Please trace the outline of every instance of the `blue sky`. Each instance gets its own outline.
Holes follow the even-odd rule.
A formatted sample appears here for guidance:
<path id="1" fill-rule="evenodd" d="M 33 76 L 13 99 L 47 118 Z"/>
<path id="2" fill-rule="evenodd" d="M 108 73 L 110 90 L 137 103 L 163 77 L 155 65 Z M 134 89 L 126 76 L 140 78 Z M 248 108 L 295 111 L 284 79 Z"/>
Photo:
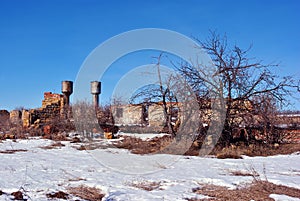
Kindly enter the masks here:
<path id="1" fill-rule="evenodd" d="M 44 91 L 60 92 L 60 84 L 62 80 L 75 80 L 81 65 L 93 49 L 106 40 L 120 33 L 134 29 L 147 28 L 158 28 L 169 29 L 191 37 L 205 39 L 209 34 L 209 30 L 216 30 L 221 34 L 226 33 L 231 44 L 237 44 L 243 48 L 254 45 L 250 55 L 262 60 L 266 63 L 280 62 L 281 66 L 276 72 L 282 75 L 293 75 L 300 79 L 300 28 L 299 24 L 300 14 L 300 1 L 294 0 L 262 0 L 242 1 L 200 0 L 120 1 L 70 0 L 0 0 L 0 109 L 6 109 L 11 110 L 17 107 L 24 106 L 28 108 L 40 107 Z M 152 54 L 157 57 L 158 53 L 152 51 L 120 60 L 109 69 L 106 80 L 112 80 L 120 78 L 123 74 L 133 66 L 153 62 Z M 113 83 L 105 81 L 103 85 L 102 101 L 106 101 L 109 97 L 109 93 L 113 88 Z M 294 101 L 296 109 L 300 109 L 299 100 Z"/>

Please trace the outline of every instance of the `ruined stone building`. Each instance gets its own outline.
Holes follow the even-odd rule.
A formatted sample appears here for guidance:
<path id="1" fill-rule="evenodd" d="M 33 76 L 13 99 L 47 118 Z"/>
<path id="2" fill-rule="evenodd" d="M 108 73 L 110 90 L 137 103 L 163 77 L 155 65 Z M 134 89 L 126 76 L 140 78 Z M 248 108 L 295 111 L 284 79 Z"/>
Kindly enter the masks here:
<path id="1" fill-rule="evenodd" d="M 161 102 L 157 103 L 153 103 L 148 105 L 144 104 L 138 104 L 118 105 L 112 107 L 112 111 L 114 119 L 115 124 L 119 126 L 148 126 L 154 128 L 162 128 L 165 124 L 166 119 L 165 118 L 165 113 L 164 108 Z M 167 103 L 168 111 L 171 115 L 172 121 L 175 124 L 179 119 L 179 103 Z"/>
<path id="2" fill-rule="evenodd" d="M 69 96 L 72 94 L 73 90 L 73 82 L 69 81 L 63 81 L 62 84 L 62 94 L 58 94 L 50 92 L 45 92 L 44 94 L 44 98 L 42 101 L 42 105 L 40 108 L 34 109 L 28 109 L 30 110 L 23 109 L 22 111 L 18 110 L 14 110 L 10 112 L 10 120 L 13 124 L 17 124 L 22 123 L 24 127 L 29 127 L 32 125 L 36 125 L 45 124 L 55 118 L 60 117 L 67 117 L 65 116 L 69 114 L 68 113 L 67 109 L 69 105 Z"/>
<path id="3" fill-rule="evenodd" d="M 50 92 L 45 92 L 44 94 L 44 98 L 42 102 L 42 106 L 41 108 L 33 109 L 28 110 L 24 109 L 22 111 L 14 110 L 10 112 L 11 116 L 10 118 L 12 122 L 16 122 L 19 118 L 21 120 L 24 127 L 28 127 L 35 124 L 46 123 L 55 118 L 60 116 L 64 114 L 64 109 L 66 106 L 66 100 L 64 96 L 65 95 L 58 94 L 54 94 Z"/>
<path id="4" fill-rule="evenodd" d="M 3 110 L 0 111 L 1 122 L 5 122 L 5 125 L 1 125 L 3 128 L 9 124 L 21 124 L 25 127 L 47 125 L 49 122 L 58 117 L 71 117 L 69 108 L 69 98 L 73 91 L 73 83 L 70 81 L 62 81 L 62 94 L 58 94 L 49 92 L 45 92 L 41 108 L 26 110 L 14 110 L 10 112 Z M 109 123 L 118 126 L 124 126 L 128 127 L 133 126 L 147 126 L 149 130 L 162 131 L 167 122 L 163 102 L 158 102 L 156 103 L 129 104 L 119 105 L 114 105 L 111 107 L 112 119 Z M 185 121 L 186 115 L 186 108 L 197 110 L 198 116 L 193 116 L 204 126 L 208 126 L 214 117 L 211 106 L 213 102 L 210 100 L 202 100 L 200 104 L 192 108 L 189 102 L 187 105 L 183 105 L 183 103 L 167 102 L 167 113 L 171 120 L 171 124 L 178 126 Z M 232 121 L 242 129 L 246 127 L 242 125 L 250 125 L 254 130 L 257 127 L 261 127 L 261 116 L 246 112 L 252 110 L 252 105 L 250 101 L 232 103 L 234 108 L 231 112 L 238 115 Z M 275 115 L 275 126 L 282 129 L 282 131 L 293 134 L 299 142 L 300 122 L 300 112 L 292 114 L 286 113 Z M 96 81 L 91 81 L 91 92 L 95 108 L 98 108 L 99 104 L 99 95 L 101 92 L 101 83 Z M 242 115 L 244 111 L 246 115 Z M 107 123 L 105 120 L 103 124 Z M 252 125 L 248 123 L 253 122 Z"/>

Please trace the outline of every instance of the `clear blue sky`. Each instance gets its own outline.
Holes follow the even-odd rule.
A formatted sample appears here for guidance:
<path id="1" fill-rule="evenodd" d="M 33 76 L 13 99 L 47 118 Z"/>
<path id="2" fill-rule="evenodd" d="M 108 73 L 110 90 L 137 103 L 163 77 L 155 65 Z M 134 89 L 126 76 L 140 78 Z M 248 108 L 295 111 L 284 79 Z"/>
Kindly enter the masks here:
<path id="1" fill-rule="evenodd" d="M 101 43 L 113 36 L 132 29 L 149 28 L 160 28 L 173 30 L 185 35 L 205 39 L 208 35 L 210 30 L 216 30 L 220 33 L 226 33 L 231 43 L 235 43 L 245 48 L 253 43 L 252 55 L 267 62 L 280 62 L 281 66 L 278 71 L 281 75 L 290 74 L 300 77 L 300 28 L 299 24 L 300 14 L 300 0 L 253 0 L 249 1 L 193 0 L 121 1 L 71 0 L 0 0 L 0 109 L 6 109 L 11 110 L 20 106 L 31 108 L 40 107 L 44 91 L 60 92 L 60 84 L 62 80 L 75 80 L 81 65 L 90 52 Z M 104 99 L 106 94 L 113 87 L 108 83 L 103 83 Z M 112 68 L 108 76 L 113 77 L 121 72 Z M 151 63 L 151 57 L 146 57 L 142 63 L 147 60 Z M 127 66 L 126 62 L 119 65 Z M 300 105 L 295 107 L 300 110 Z"/>

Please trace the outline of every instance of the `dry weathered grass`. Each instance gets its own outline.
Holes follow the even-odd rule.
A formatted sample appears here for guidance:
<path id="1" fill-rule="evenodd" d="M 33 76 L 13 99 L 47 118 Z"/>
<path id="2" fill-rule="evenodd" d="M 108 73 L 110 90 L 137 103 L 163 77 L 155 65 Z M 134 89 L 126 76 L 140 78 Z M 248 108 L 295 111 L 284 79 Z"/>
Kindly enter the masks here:
<path id="1" fill-rule="evenodd" d="M 79 177 L 76 177 L 68 179 L 68 181 L 73 182 L 82 181 L 86 181 L 86 179 Z"/>
<path id="2" fill-rule="evenodd" d="M 241 158 L 241 155 L 244 155 L 252 157 L 253 156 L 269 156 L 281 154 L 291 154 L 300 151 L 300 143 L 294 143 L 280 144 L 276 146 L 274 145 L 265 144 L 257 143 L 247 145 L 243 143 L 239 143 L 241 144 L 233 144 L 226 147 L 224 147 L 220 145 L 216 145 L 210 154 L 216 156 L 221 159 L 226 158 Z M 200 147 L 198 147 L 192 146 L 185 155 L 189 155 L 198 156 Z M 203 152 L 206 153 L 205 149 Z"/>
<path id="3" fill-rule="evenodd" d="M 131 186 L 137 188 L 142 189 L 146 191 L 151 191 L 157 189 L 159 189 L 161 185 L 161 182 L 149 181 L 142 181 L 140 182 L 133 182 L 129 184 Z"/>
<path id="4" fill-rule="evenodd" d="M 278 146 L 271 145 L 265 144 L 251 144 L 247 146 L 248 145 L 241 144 L 237 145 L 233 145 L 223 148 L 225 147 L 215 147 L 215 149 L 211 153 L 217 156 L 220 155 L 220 156 L 228 154 L 229 155 L 234 155 L 239 156 L 243 155 L 252 156 L 269 156 L 281 154 L 291 154 L 300 151 L 300 144 L 292 143 L 294 144 L 281 144 Z"/>
<path id="5" fill-rule="evenodd" d="M 229 146 L 225 147 L 218 145 L 214 147 L 210 154 L 214 155 L 220 159 L 230 158 L 237 159 L 241 159 L 242 155 L 253 156 L 268 156 L 282 154 L 289 154 L 294 153 L 300 151 L 300 143 L 296 144 L 277 144 L 277 146 L 273 145 L 257 143 L 247 145 L 243 143 L 233 144 Z M 177 154 L 176 150 L 184 150 L 189 149 L 184 153 L 178 153 L 180 154 L 198 156 L 201 146 L 196 146 L 193 144 L 189 147 L 184 147 L 184 144 L 176 143 L 175 150 L 169 150 L 169 145 L 175 141 L 171 136 L 157 137 L 150 140 L 144 141 L 142 139 L 126 136 L 122 140 L 115 143 L 114 144 L 115 147 L 120 148 L 131 150 L 132 153 L 139 154 L 164 153 Z M 206 151 L 203 152 L 206 153 Z"/>
<path id="6" fill-rule="evenodd" d="M 46 194 L 47 198 L 53 199 L 57 199 L 55 198 L 59 199 L 63 199 L 67 200 L 69 198 L 69 194 L 66 193 L 62 191 L 57 191 L 59 192 L 51 193 Z"/>
<path id="7" fill-rule="evenodd" d="M 13 149 L 9 150 L 6 150 L 0 151 L 0 153 L 5 154 L 12 154 L 18 152 L 26 152 L 29 150 L 21 149 Z"/>
<path id="8" fill-rule="evenodd" d="M 78 151 L 88 150 L 103 149 L 112 148 L 116 148 L 113 145 L 109 144 L 100 144 L 96 142 L 95 143 L 91 141 L 92 142 L 86 142 L 82 144 L 81 143 L 79 147 L 78 145 L 71 146 L 75 149 L 80 150 Z"/>
<path id="9" fill-rule="evenodd" d="M 250 176 L 254 178 L 259 177 L 259 174 L 256 172 L 254 172 L 250 171 L 252 172 L 245 171 L 237 170 L 235 171 L 229 171 L 230 175 L 235 176 Z"/>
<path id="10" fill-rule="evenodd" d="M 54 143 L 53 143 L 47 146 L 43 146 L 39 148 L 46 149 L 52 149 L 64 147 L 65 145 L 60 142 L 56 142 Z"/>
<path id="11" fill-rule="evenodd" d="M 156 137 L 152 139 L 147 141 L 143 141 L 142 139 L 126 136 L 122 140 L 115 143 L 114 144 L 115 147 L 120 148 L 131 150 L 132 153 L 137 154 L 146 154 L 155 153 L 159 152 L 169 145 L 171 143 L 172 139 L 170 136 Z"/>
<path id="12" fill-rule="evenodd" d="M 193 189 L 193 192 L 211 197 L 212 198 L 206 199 L 198 199 L 192 198 L 186 200 L 193 201 L 207 200 L 216 201 L 235 201 L 237 200 L 242 201 L 257 200 L 272 201 L 274 200 L 268 196 L 271 194 L 282 194 L 294 197 L 300 198 L 300 189 L 293 188 L 281 185 L 277 185 L 266 181 L 254 181 L 251 185 L 231 190 L 225 187 L 213 185 L 204 185 L 199 188 Z"/>
<path id="13" fill-rule="evenodd" d="M 90 187 L 81 185 L 81 186 L 76 187 L 72 187 L 68 188 L 68 192 L 71 194 L 76 196 L 82 199 L 92 201 L 101 201 L 102 199 L 105 195 L 100 189 L 94 187 Z"/>
<path id="14" fill-rule="evenodd" d="M 215 156 L 219 159 L 224 159 L 228 158 L 235 159 L 242 159 L 242 156 L 237 153 L 231 152 L 226 152 L 224 153 L 219 153 Z"/>

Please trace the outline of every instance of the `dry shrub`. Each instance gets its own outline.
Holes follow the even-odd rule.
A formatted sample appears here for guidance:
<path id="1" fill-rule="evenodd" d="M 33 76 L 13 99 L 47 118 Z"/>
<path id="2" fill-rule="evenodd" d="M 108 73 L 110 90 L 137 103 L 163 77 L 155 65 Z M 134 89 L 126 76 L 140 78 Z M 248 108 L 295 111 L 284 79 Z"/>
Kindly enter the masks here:
<path id="1" fill-rule="evenodd" d="M 46 194 L 47 198 L 55 199 L 56 198 L 61 199 L 65 199 L 66 201 L 69 197 L 70 196 L 66 193 L 62 191 L 58 191 L 58 192 Z"/>
<path id="2" fill-rule="evenodd" d="M 65 145 L 60 142 L 57 142 L 53 143 L 47 146 L 40 147 L 40 148 L 45 149 L 52 149 L 64 147 Z"/>
<path id="3" fill-rule="evenodd" d="M 157 189 L 159 189 L 160 185 L 161 187 L 161 182 L 149 181 L 144 181 L 140 182 L 133 182 L 129 184 L 131 186 L 137 188 L 142 189 L 146 191 L 151 191 Z"/>
<path id="4" fill-rule="evenodd" d="M 193 189 L 194 194 L 195 193 L 212 197 L 208 199 L 198 199 L 199 200 L 205 200 L 228 201 L 235 201 L 237 200 L 242 201 L 257 200 L 272 201 L 274 200 L 268 196 L 271 194 L 282 194 L 290 196 L 299 198 L 300 193 L 300 189 L 279 185 L 274 184 L 267 181 L 259 181 L 255 180 L 248 186 L 239 188 L 231 190 L 225 187 L 213 185 L 204 185 L 199 188 Z M 198 200 L 196 199 L 192 198 L 187 200 L 193 201 Z"/>
<path id="5" fill-rule="evenodd" d="M 106 195 L 99 189 L 94 187 L 90 187 L 81 185 L 81 186 L 76 187 L 72 187 L 68 188 L 68 192 L 71 194 L 86 200 L 93 201 L 98 201 L 102 200 L 102 198 Z"/>
<path id="6" fill-rule="evenodd" d="M 35 137 L 44 135 L 43 134 L 43 132 L 41 128 L 30 128 L 28 132 L 30 137 Z"/>

